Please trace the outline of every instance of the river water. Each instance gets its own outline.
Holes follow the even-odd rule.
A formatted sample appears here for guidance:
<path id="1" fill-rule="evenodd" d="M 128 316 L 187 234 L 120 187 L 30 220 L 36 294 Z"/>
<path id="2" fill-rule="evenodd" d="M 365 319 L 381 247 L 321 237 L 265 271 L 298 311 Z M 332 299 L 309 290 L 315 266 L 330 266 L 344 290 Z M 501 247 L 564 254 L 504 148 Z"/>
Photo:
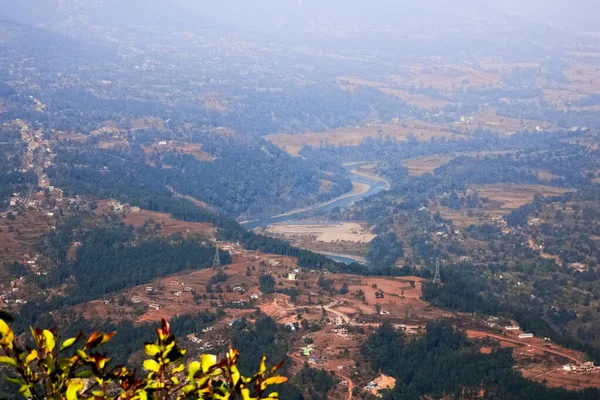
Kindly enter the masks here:
<path id="1" fill-rule="evenodd" d="M 297 211 L 253 221 L 242 223 L 242 226 L 250 230 L 260 227 L 265 227 L 277 223 L 301 220 L 304 213 L 317 210 L 326 211 L 330 211 L 337 207 L 341 208 L 345 208 L 351 205 L 355 202 L 364 198 L 378 193 L 387 189 L 388 185 L 385 181 L 367 176 L 354 173 L 349 166 L 348 171 L 349 177 L 353 183 L 367 184 L 369 188 L 366 192 L 353 195 L 343 195 L 330 201 L 309 206 Z M 339 255 L 340 256 L 328 255 L 327 256 L 337 261 L 349 264 L 358 261 L 350 257 Z"/>

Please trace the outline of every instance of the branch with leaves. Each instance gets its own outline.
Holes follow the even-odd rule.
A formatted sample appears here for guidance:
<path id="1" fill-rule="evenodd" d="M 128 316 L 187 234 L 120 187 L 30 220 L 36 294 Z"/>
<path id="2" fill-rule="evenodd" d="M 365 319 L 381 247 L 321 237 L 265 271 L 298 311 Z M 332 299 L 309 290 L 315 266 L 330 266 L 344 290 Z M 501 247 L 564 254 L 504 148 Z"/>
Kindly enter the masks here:
<path id="1" fill-rule="evenodd" d="M 266 357 L 262 359 L 257 373 L 250 377 L 242 376 L 237 367 L 239 352 L 231 348 L 221 361 L 215 355 L 203 354 L 198 361 L 193 361 L 186 366 L 185 359 L 186 350 L 178 346 L 167 321 L 163 320 L 161 327 L 157 329 L 157 340 L 144 346 L 147 357 L 142 366 L 149 373 L 143 379 L 122 365 L 110 367 L 111 358 L 99 352 L 98 348 L 111 339 L 115 333 L 92 333 L 88 338 L 81 334 L 60 343 L 58 334 L 54 330 L 30 329 L 35 346 L 22 348 L 17 345 L 14 334 L 5 320 L 0 319 L 0 363 L 8 367 L 9 374 L 6 379 L 18 387 L 18 391 L 25 399 L 44 400 L 77 400 L 82 399 L 105 400 L 192 400 L 232 399 L 257 400 L 264 398 L 279 399 L 276 392 L 263 397 L 269 386 L 286 382 L 287 378 L 277 375 L 276 370 L 281 367 L 281 363 L 270 369 L 266 368 Z"/>

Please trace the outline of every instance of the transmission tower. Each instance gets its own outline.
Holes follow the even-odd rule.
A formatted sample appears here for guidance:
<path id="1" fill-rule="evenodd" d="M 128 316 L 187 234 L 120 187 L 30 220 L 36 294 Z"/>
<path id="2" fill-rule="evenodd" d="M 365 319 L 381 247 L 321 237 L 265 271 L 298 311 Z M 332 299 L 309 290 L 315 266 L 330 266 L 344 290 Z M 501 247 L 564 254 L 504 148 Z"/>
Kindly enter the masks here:
<path id="1" fill-rule="evenodd" d="M 440 257 L 436 258 L 436 266 L 435 273 L 433 281 L 434 284 L 439 284 L 441 283 L 440 270 L 440 262 L 439 258 Z"/>
<path id="2" fill-rule="evenodd" d="M 215 270 L 220 270 L 222 266 L 221 265 L 220 257 L 219 253 L 219 249 L 217 246 L 215 249 L 215 254 L 212 267 Z"/>

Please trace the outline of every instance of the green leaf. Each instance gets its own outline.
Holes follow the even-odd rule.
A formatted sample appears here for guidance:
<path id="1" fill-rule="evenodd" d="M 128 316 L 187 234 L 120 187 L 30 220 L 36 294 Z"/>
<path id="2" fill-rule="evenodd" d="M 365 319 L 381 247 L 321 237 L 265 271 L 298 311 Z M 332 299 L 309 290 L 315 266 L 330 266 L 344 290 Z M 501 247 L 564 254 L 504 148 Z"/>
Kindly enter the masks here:
<path id="1" fill-rule="evenodd" d="M 80 378 L 87 378 L 92 376 L 93 374 L 92 370 L 81 370 L 83 371 L 78 371 L 75 375 L 75 377 Z"/>
<path id="2" fill-rule="evenodd" d="M 147 371 L 157 372 L 160 370 L 160 366 L 155 360 L 149 359 L 147 360 L 145 360 L 143 364 L 144 369 L 149 370 Z"/>
<path id="3" fill-rule="evenodd" d="M 26 385 L 26 383 L 24 379 L 20 378 L 15 378 L 7 376 L 6 378 L 5 376 L 5 380 L 11 383 L 16 384 L 20 386 L 22 385 Z"/>
<path id="4" fill-rule="evenodd" d="M 3 364 L 8 365 L 14 368 L 17 368 L 18 366 L 17 361 L 10 357 L 6 356 L 0 356 L 0 364 Z"/>
<path id="5" fill-rule="evenodd" d="M 77 337 L 73 337 L 73 338 L 68 339 L 63 342 L 60 348 L 60 351 L 62 351 L 74 345 L 77 340 Z"/>

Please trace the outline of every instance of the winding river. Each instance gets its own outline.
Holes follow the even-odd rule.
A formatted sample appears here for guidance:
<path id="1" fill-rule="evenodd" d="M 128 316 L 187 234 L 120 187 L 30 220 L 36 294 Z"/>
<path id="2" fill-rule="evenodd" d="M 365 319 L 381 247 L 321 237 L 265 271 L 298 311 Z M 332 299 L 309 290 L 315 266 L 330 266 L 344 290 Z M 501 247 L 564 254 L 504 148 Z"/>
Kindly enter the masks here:
<path id="1" fill-rule="evenodd" d="M 275 223 L 288 222 L 302 219 L 303 214 L 307 212 L 316 210 L 329 211 L 335 208 L 345 208 L 357 201 L 385 190 L 389 189 L 389 183 L 381 178 L 359 173 L 356 169 L 356 163 L 346 167 L 350 178 L 353 184 L 359 184 L 364 187 L 364 185 L 368 186 L 368 190 L 357 193 L 349 192 L 326 202 L 319 203 L 278 215 L 257 220 L 242 223 L 242 226 L 250 230 L 261 227 L 266 227 Z M 347 263 L 358 262 L 353 258 L 340 255 L 335 255 L 327 254 L 327 256 L 339 262 Z"/>

